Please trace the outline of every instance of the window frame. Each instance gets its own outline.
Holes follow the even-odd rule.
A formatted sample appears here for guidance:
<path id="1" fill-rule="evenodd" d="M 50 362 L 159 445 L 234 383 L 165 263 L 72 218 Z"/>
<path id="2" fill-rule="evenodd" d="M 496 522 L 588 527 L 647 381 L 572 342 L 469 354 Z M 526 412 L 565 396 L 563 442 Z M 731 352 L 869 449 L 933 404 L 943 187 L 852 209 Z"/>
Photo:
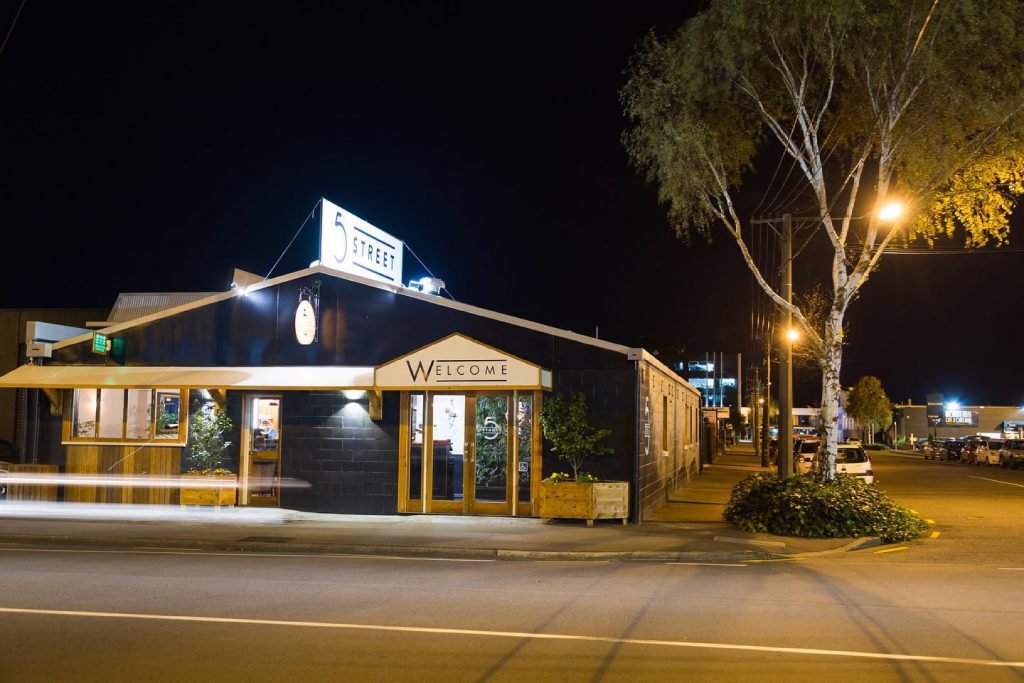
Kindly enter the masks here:
<path id="1" fill-rule="evenodd" d="M 62 445 L 86 444 L 95 445 L 135 445 L 140 447 L 185 446 L 187 442 L 188 420 L 188 405 L 189 387 L 164 387 L 158 388 L 136 387 L 77 387 L 68 391 L 65 398 L 64 417 L 62 428 Z M 129 391 L 142 390 L 150 392 L 149 406 L 150 416 L 148 427 L 148 438 L 127 438 L 127 415 L 129 408 Z M 123 395 L 121 415 L 121 437 L 99 437 L 102 418 L 100 391 L 120 391 Z M 158 416 L 156 403 L 159 395 L 178 391 L 179 401 L 178 426 L 177 435 L 159 438 L 157 431 Z M 88 437 L 75 435 L 79 392 L 95 392 L 96 402 L 96 410 L 94 436 Z"/>

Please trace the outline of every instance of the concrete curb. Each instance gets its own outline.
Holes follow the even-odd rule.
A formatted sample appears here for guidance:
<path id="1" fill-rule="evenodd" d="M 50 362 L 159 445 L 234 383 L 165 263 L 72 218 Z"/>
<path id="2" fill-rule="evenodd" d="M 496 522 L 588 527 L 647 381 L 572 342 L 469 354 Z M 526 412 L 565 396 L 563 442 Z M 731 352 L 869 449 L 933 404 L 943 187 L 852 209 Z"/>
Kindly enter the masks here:
<path id="1" fill-rule="evenodd" d="M 877 546 L 882 545 L 881 537 L 871 536 L 855 538 L 848 543 L 838 548 L 820 551 L 811 551 L 789 555 L 786 557 L 797 557 L 801 558 L 814 557 L 820 557 L 832 555 L 836 555 Z"/>
<path id="2" fill-rule="evenodd" d="M 41 545 L 66 547 L 83 546 L 148 550 L 195 550 L 244 553 L 348 555 L 441 559 L 508 561 L 600 561 L 719 562 L 814 557 L 838 554 L 878 545 L 882 542 L 876 536 L 855 539 L 840 548 L 802 553 L 785 553 L 749 550 L 739 551 L 550 551 L 430 546 L 400 546 L 318 543 L 283 543 L 260 541 L 239 541 L 196 539 L 112 538 L 92 537 L 86 538 L 64 535 L 26 535 L 11 534 L 0 536 L 0 544 Z"/>

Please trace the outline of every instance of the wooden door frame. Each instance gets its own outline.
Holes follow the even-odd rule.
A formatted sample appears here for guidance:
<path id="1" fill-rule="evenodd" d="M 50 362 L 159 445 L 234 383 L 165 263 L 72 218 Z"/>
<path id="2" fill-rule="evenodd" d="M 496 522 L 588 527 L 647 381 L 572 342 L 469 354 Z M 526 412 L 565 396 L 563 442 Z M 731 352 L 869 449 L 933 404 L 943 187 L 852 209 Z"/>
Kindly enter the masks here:
<path id="1" fill-rule="evenodd" d="M 249 487 L 249 480 L 254 459 L 252 448 L 253 439 L 251 421 L 252 402 L 257 399 L 276 399 L 278 403 L 278 437 L 276 454 L 278 487 L 276 487 L 275 504 L 255 505 L 269 507 L 280 507 L 281 502 L 280 487 L 280 480 L 282 471 L 283 437 L 283 393 L 261 392 L 243 392 L 242 399 L 242 425 L 240 433 L 239 466 L 239 484 L 237 504 L 241 506 L 251 506 Z"/>
<path id="2" fill-rule="evenodd" d="M 539 418 L 544 393 L 539 390 L 480 389 L 476 390 L 447 390 L 433 391 L 425 388 L 417 391 L 401 391 L 400 408 L 397 511 L 404 513 L 437 513 L 483 515 L 535 516 L 543 465 L 542 438 Z M 506 502 L 475 502 L 475 491 L 476 431 L 476 400 L 478 395 L 506 395 L 509 399 L 509 418 L 506 428 L 512 432 L 508 441 L 506 495 Z M 468 453 L 463 453 L 463 499 L 459 501 L 434 501 L 430 498 L 433 488 L 433 396 L 446 394 L 466 396 L 464 431 L 466 438 L 465 447 Z M 530 501 L 519 502 L 518 464 L 519 460 L 518 406 L 520 398 L 532 395 L 533 401 L 530 477 Z M 423 434 L 420 498 L 416 500 L 409 497 L 411 450 L 410 397 L 415 394 L 424 395 Z"/>

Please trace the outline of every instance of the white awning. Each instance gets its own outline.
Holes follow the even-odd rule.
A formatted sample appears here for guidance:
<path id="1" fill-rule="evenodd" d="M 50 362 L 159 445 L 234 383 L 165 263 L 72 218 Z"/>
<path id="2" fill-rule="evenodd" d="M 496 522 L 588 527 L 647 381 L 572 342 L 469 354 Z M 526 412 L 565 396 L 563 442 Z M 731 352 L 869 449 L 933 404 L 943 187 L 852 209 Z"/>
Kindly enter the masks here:
<path id="1" fill-rule="evenodd" d="M 66 366 L 24 365 L 0 378 L 0 388 L 41 388 L 45 389 L 117 387 L 122 388 L 165 388 L 188 387 L 208 389 L 286 390 L 373 389 L 374 367 L 299 366 L 219 367 L 155 367 L 94 365 L 90 366 Z"/>

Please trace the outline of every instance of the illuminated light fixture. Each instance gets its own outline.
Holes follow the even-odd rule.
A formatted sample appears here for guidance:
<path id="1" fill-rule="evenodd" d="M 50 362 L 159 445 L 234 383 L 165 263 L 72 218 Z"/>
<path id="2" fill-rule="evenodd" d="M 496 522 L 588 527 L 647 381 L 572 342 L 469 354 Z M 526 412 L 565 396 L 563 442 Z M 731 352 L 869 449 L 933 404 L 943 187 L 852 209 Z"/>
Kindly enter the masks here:
<path id="1" fill-rule="evenodd" d="M 878 218 L 883 221 L 892 222 L 896 221 L 903 217 L 905 210 L 905 208 L 901 201 L 890 201 L 879 210 L 878 214 Z"/>
<path id="2" fill-rule="evenodd" d="M 799 329 L 791 327 L 786 331 L 786 337 L 789 342 L 793 343 L 797 342 L 800 338 L 800 333 Z"/>
<path id="3" fill-rule="evenodd" d="M 761 397 L 759 398 L 758 399 L 758 403 L 762 405 L 764 404 L 764 399 L 765 398 Z"/>
<path id="4" fill-rule="evenodd" d="M 356 401 L 365 398 L 366 394 L 366 390 L 345 390 L 341 392 L 345 398 L 350 401 Z"/>
<path id="5" fill-rule="evenodd" d="M 428 294 L 435 295 L 439 295 L 441 290 L 445 288 L 445 281 L 438 278 L 428 277 L 424 277 L 418 280 L 411 281 L 407 287 Z"/>
<path id="6" fill-rule="evenodd" d="M 957 410 L 960 408 L 960 404 L 956 401 L 950 401 L 945 404 L 945 408 L 948 410 Z"/>

